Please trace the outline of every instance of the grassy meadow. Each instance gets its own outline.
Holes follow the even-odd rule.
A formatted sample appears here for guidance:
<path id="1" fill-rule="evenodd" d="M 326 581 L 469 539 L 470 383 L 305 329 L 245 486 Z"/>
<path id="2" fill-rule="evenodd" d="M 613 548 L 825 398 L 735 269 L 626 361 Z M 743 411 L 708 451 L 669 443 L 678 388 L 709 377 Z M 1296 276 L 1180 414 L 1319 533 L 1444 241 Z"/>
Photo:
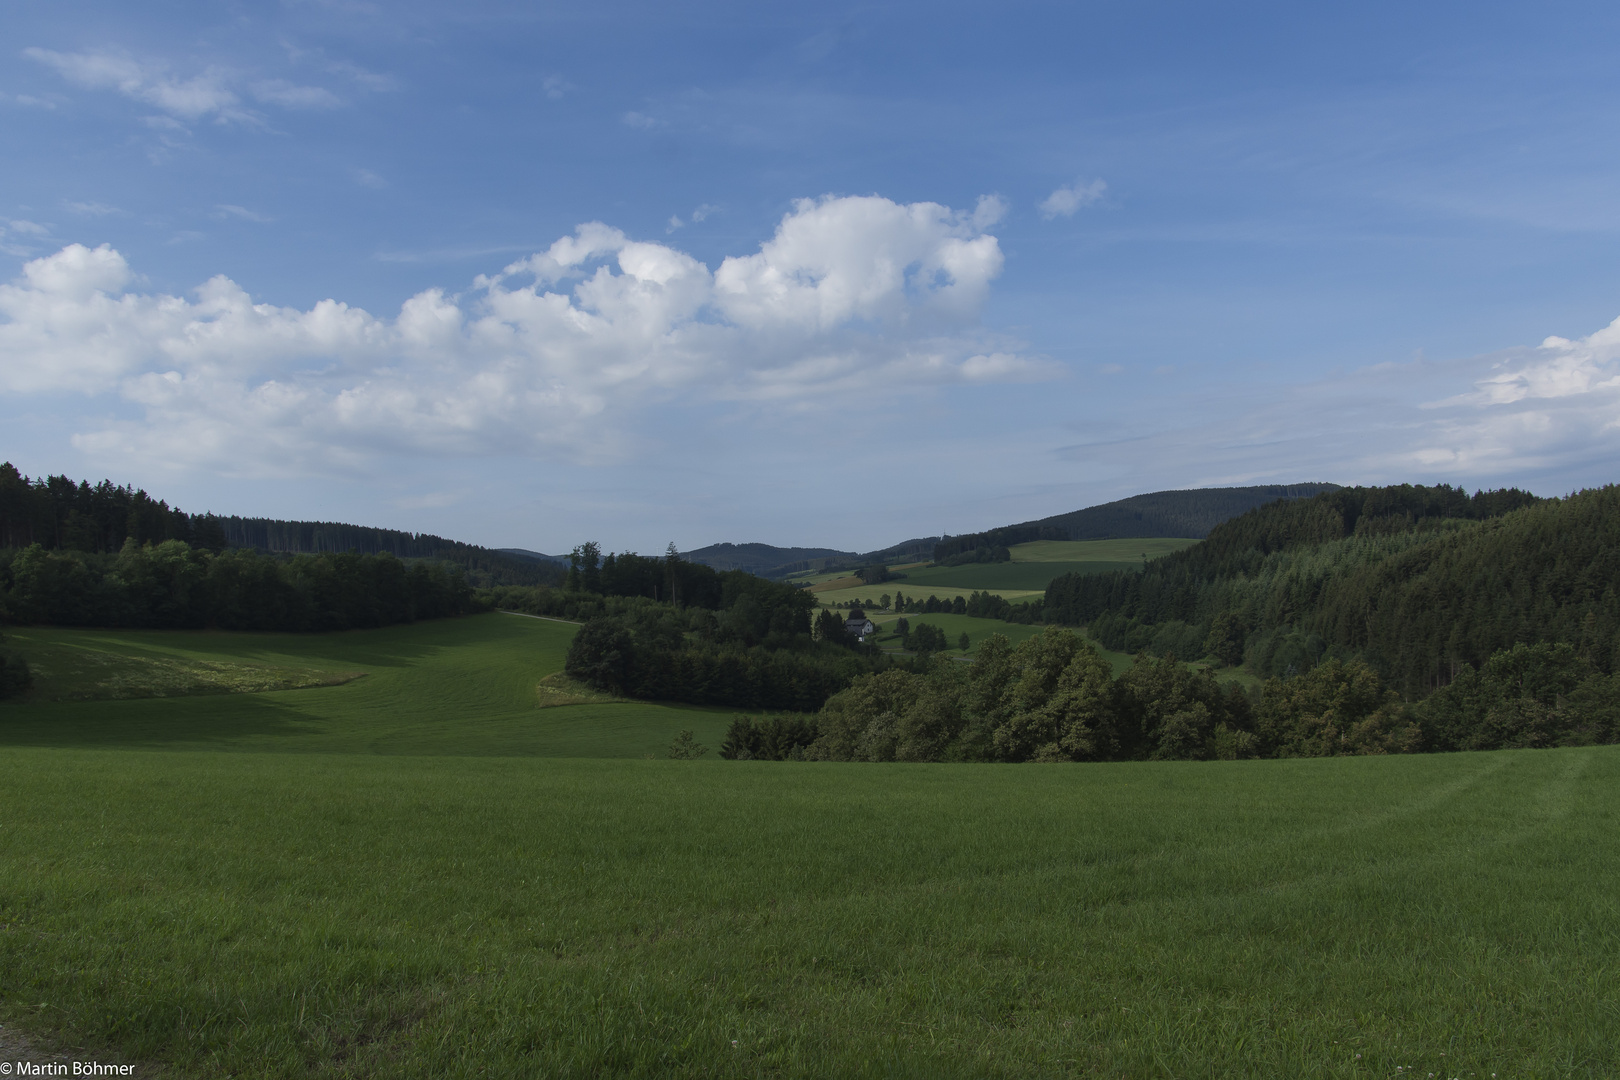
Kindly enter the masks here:
<path id="1" fill-rule="evenodd" d="M 905 578 L 873 586 L 862 584 L 857 577 L 841 573 L 822 573 L 792 577 L 792 581 L 809 581 L 822 605 L 840 605 L 899 592 L 922 599 L 932 593 L 945 599 L 981 590 L 998 595 L 1013 603 L 1042 596 L 1051 579 L 1070 572 L 1092 574 L 1142 566 L 1143 557 L 1154 558 L 1185 548 L 1198 541 L 1188 539 L 1152 538 L 1081 541 L 1038 541 L 1010 547 L 1011 561 L 1003 563 L 972 563 L 954 567 L 934 567 L 924 563 L 892 567 Z"/>
<path id="2" fill-rule="evenodd" d="M 16 630 L 9 644 L 57 672 L 77 649 L 175 660 L 134 698 L 69 701 L 45 679 L 33 700 L 0 707 L 0 1023 L 104 1060 L 133 1060 L 147 1077 L 767 1076 L 1070 1077 L 1610 1077 L 1620 1065 L 1620 747 L 1294 761 L 1077 765 L 882 765 L 654 760 L 681 727 L 715 747 L 728 714 L 633 702 L 544 706 L 572 625 L 489 614 L 380 631 L 311 636 Z M 237 694 L 186 673 L 213 665 L 345 676 L 342 684 L 264 692 L 241 674 Z"/>
<path id="3" fill-rule="evenodd" d="M 733 710 L 611 701 L 545 708 L 573 696 L 541 682 L 560 671 L 575 624 L 500 613 L 366 631 L 308 635 L 165 631 L 92 631 L 26 628 L 8 629 L 8 644 L 39 669 L 39 686 L 23 704 L 0 704 L 0 745 L 137 747 L 351 753 L 632 757 L 663 756 L 676 732 L 688 728 L 706 745 L 718 747 Z M 223 693 L 188 681 L 187 671 L 217 668 L 241 672 L 281 672 L 317 688 L 270 693 Z M 114 704 L 94 698 L 125 697 L 125 662 L 146 655 L 159 658 L 158 673 L 147 678 L 149 693 Z M 71 679 L 70 674 L 118 674 L 103 683 Z M 257 689 L 249 676 L 240 677 L 242 691 Z"/>

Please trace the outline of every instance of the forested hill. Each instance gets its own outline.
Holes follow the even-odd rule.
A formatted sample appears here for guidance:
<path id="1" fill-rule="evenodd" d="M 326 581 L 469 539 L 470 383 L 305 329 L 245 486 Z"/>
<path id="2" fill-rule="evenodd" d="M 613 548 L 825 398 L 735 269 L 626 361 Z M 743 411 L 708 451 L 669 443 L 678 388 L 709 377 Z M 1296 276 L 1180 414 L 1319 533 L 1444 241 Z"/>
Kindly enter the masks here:
<path id="1" fill-rule="evenodd" d="M 1566 645 L 1599 672 L 1612 672 L 1620 660 L 1620 488 L 1610 486 L 1548 501 L 1514 489 L 1469 494 L 1455 487 L 1345 488 L 1306 500 L 1263 507 L 1217 527 L 1203 543 L 1151 562 L 1141 571 L 1057 578 L 1048 588 L 1044 612 L 1051 621 L 1087 625 L 1107 646 L 1194 658 L 1210 654 L 1267 676 L 1305 670 L 1325 657 L 1364 659 L 1410 696 L 1420 696 L 1516 645 Z"/>
<path id="2" fill-rule="evenodd" d="M 1281 499 L 1304 499 L 1338 489 L 1339 485 L 1323 483 L 1175 490 L 1144 494 L 1016 526 L 1065 529 L 1069 540 L 1105 539 L 1116 537 L 1159 537 L 1204 538 L 1218 525 L 1251 510 Z"/>
<path id="3" fill-rule="evenodd" d="M 820 548 L 781 547 L 760 543 L 719 543 L 685 553 L 686 558 L 719 570 L 742 569 L 763 576 L 775 577 L 800 571 L 875 563 L 931 559 L 939 561 L 983 547 L 994 549 L 1041 539 L 1078 540 L 1123 537 L 1169 537 L 1204 538 L 1216 524 L 1275 500 L 1307 498 L 1339 487 L 1333 484 L 1305 484 L 1181 490 L 1147 494 L 985 532 L 954 536 L 917 538 L 866 553 Z"/>
<path id="4" fill-rule="evenodd" d="M 527 554 L 508 553 L 450 540 L 435 535 L 330 522 L 296 521 L 231 516 L 218 519 L 228 546 L 253 549 L 272 553 L 317 554 L 353 551 L 362 554 L 388 553 L 403 559 L 429 559 L 462 568 L 476 585 L 559 585 L 567 571 L 562 564 Z"/>
<path id="5" fill-rule="evenodd" d="M 143 544 L 176 540 L 217 551 L 225 546 L 224 536 L 214 515 L 190 515 L 131 486 L 116 486 L 106 479 L 95 485 L 58 475 L 29 479 L 9 462 L 0 464 L 0 548 L 22 548 L 37 544 L 44 548 L 99 553 L 117 552 L 129 538 Z"/>
<path id="6" fill-rule="evenodd" d="M 940 562 L 982 548 L 995 549 L 1036 540 L 1080 540 L 1137 537 L 1205 538 L 1215 526 L 1278 499 L 1306 499 L 1339 487 L 1325 482 L 1304 484 L 1195 489 L 1156 492 L 979 533 L 945 538 L 935 546 L 933 558 Z"/>
<path id="7" fill-rule="evenodd" d="M 179 540 L 195 548 L 218 552 L 230 547 L 279 554 L 387 553 L 403 559 L 432 560 L 465 571 L 473 584 L 543 585 L 560 583 L 566 567 L 523 556 L 507 554 L 430 535 L 341 524 L 189 514 L 130 486 L 118 486 L 107 480 L 94 485 L 59 475 L 29 479 L 9 462 L 0 465 L 0 549 L 20 549 L 36 544 L 46 550 L 76 551 L 91 554 L 115 554 L 130 540 L 143 544 Z"/>
<path id="8" fill-rule="evenodd" d="M 762 543 L 719 543 L 681 554 L 684 558 L 719 571 L 742 570 L 762 576 L 769 576 L 821 568 L 829 563 L 840 563 L 857 559 L 858 553 L 825 548 L 779 547 Z"/>

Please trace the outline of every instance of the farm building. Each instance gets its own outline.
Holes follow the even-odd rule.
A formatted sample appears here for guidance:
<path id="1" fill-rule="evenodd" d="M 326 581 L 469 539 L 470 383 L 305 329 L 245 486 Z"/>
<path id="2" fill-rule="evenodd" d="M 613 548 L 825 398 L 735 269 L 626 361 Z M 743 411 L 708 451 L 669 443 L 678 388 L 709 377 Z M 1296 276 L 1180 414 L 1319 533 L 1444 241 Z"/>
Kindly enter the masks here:
<path id="1" fill-rule="evenodd" d="M 845 622 L 845 631 L 863 641 L 866 636 L 876 631 L 877 627 L 865 614 L 861 608 L 853 608 Z"/>

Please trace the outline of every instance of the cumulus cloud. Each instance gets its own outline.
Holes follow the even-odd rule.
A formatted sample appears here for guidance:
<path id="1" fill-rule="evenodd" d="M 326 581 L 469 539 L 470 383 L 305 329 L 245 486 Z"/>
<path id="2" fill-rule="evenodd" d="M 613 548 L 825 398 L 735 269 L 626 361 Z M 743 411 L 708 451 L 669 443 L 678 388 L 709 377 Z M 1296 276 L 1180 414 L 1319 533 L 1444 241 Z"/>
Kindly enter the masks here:
<path id="1" fill-rule="evenodd" d="M 977 328 L 977 311 L 1003 262 L 997 240 L 975 224 L 984 217 L 929 203 L 902 205 L 879 197 L 827 198 L 799 201 L 755 254 L 727 257 L 716 270 L 668 245 L 640 241 L 602 223 L 590 223 L 454 296 L 433 288 L 409 298 L 391 319 L 330 299 L 305 310 L 255 303 L 235 281 L 216 276 L 187 297 L 132 292 L 133 270 L 113 248 L 75 245 L 26 264 L 22 277 L 0 290 L 0 391 L 12 394 L 71 393 L 121 397 L 126 418 L 75 436 L 81 449 L 204 465 L 261 462 L 298 472 L 360 462 L 384 452 L 560 454 L 583 459 L 617 452 L 641 406 L 680 399 L 805 408 L 834 395 L 889 387 L 1041 377 L 1052 372 Z"/>
<path id="2" fill-rule="evenodd" d="M 1100 178 L 1087 183 L 1078 180 L 1073 184 L 1059 187 L 1038 205 L 1043 217 L 1049 220 L 1059 217 L 1070 217 L 1083 207 L 1094 204 L 1102 198 L 1108 186 Z"/>
<path id="3" fill-rule="evenodd" d="M 56 70 L 65 80 L 88 89 L 109 89 L 160 110 L 167 115 L 157 119 L 158 125 L 173 129 L 179 121 L 194 123 L 208 118 L 222 123 L 261 124 L 263 118 L 243 104 L 242 93 L 261 103 L 299 109 L 335 107 L 341 103 L 335 94 L 321 87 L 297 85 L 280 79 L 245 81 L 238 72 L 214 65 L 187 79 L 173 75 L 163 63 L 145 62 L 117 50 L 94 50 L 72 54 L 30 46 L 23 54 Z"/>
<path id="4" fill-rule="evenodd" d="M 1059 460 L 1082 461 L 1095 473 L 1113 470 L 1137 477 L 1139 483 L 1204 486 L 1311 478 L 1349 483 L 1450 482 L 1487 486 L 1521 483 L 1550 494 L 1576 484 L 1614 481 L 1613 462 L 1620 457 L 1620 319 L 1583 339 L 1548 338 L 1538 348 L 1516 348 L 1472 358 L 1376 365 L 1323 380 L 1273 390 L 1257 398 L 1256 387 L 1201 390 L 1201 412 L 1211 419 L 1167 428 L 1154 415 L 1117 416 L 1098 426 L 1087 441 L 1057 449 Z M 1159 412 L 1185 409 L 1186 401 L 1157 401 Z"/>
<path id="5" fill-rule="evenodd" d="M 1434 416 L 1427 435 L 1407 452 L 1413 461 L 1476 473 L 1491 468 L 1548 469 L 1605 459 L 1612 461 L 1620 452 L 1620 318 L 1578 341 L 1550 336 L 1535 350 L 1511 350 L 1490 358 L 1487 372 L 1475 377 L 1470 391 L 1425 403 L 1421 408 Z"/>

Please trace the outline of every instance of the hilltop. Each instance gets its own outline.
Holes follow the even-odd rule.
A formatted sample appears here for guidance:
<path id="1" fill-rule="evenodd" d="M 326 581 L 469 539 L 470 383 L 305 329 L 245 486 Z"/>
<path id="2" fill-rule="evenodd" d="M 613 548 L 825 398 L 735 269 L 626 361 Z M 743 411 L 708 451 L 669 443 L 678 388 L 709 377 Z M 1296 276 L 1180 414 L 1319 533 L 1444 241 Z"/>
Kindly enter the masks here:
<path id="1" fill-rule="evenodd" d="M 1217 525 L 1276 500 L 1308 498 L 1340 487 L 1330 483 L 1173 490 L 1150 493 L 978 533 L 915 538 L 872 551 L 860 552 L 821 548 L 779 547 L 762 543 L 718 543 L 683 554 L 686 558 L 721 570 L 742 569 L 767 577 L 910 560 L 940 560 L 984 546 L 1001 547 L 1037 540 L 1096 540 L 1128 537 L 1202 539 Z"/>

